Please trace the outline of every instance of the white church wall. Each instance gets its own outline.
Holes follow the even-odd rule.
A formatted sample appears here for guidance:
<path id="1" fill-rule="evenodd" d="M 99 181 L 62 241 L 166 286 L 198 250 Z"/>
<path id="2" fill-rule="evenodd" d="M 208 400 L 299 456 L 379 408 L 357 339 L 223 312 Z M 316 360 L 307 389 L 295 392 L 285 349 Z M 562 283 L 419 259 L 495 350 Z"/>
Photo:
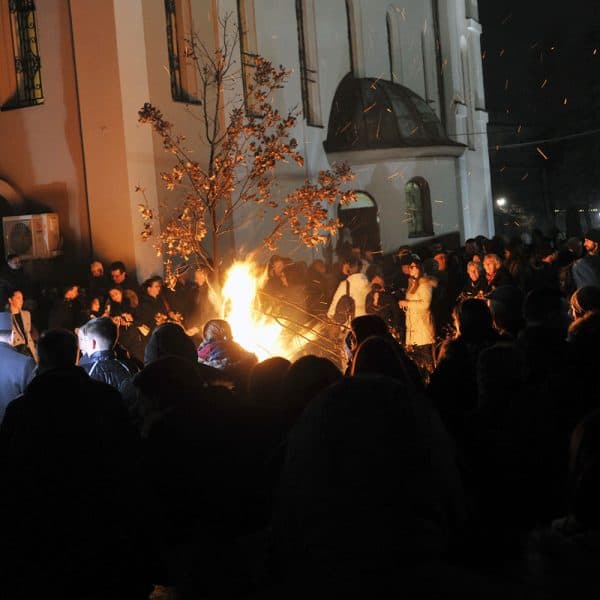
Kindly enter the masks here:
<path id="1" fill-rule="evenodd" d="M 389 160 L 376 163 L 368 163 L 368 152 L 363 152 L 360 158 L 366 162 L 353 167 L 356 175 L 355 188 L 370 193 L 378 208 L 382 249 L 384 253 L 393 252 L 401 245 L 407 243 L 411 245 L 420 244 L 434 237 L 442 236 L 459 230 L 460 218 L 455 180 L 455 158 L 418 158 L 410 160 Z M 430 191 L 434 236 L 409 238 L 408 216 L 406 210 L 406 202 L 405 185 L 415 177 L 423 178 L 428 184 Z"/>
<path id="2" fill-rule="evenodd" d="M 491 238 L 494 232 L 487 135 L 486 131 L 487 115 L 484 109 L 485 104 L 479 38 L 481 31 L 479 24 L 471 18 L 467 18 L 464 1 L 439 2 L 440 37 L 444 67 L 444 86 L 446 129 L 451 138 L 471 146 L 458 161 L 456 177 L 461 201 L 462 219 L 461 232 L 463 239 L 481 234 Z M 469 2 L 470 14 L 474 16 L 473 3 Z"/>

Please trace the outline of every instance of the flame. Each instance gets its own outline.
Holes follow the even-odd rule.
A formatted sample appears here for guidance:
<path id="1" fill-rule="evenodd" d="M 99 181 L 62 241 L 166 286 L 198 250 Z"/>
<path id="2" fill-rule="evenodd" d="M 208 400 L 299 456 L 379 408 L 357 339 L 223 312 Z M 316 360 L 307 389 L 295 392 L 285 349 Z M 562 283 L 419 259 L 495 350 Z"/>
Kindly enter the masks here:
<path id="1" fill-rule="evenodd" d="M 224 316 L 231 326 L 234 339 L 247 350 L 254 353 L 260 361 L 273 356 L 279 356 L 290 358 L 306 343 L 306 339 L 299 336 L 290 337 L 284 326 L 275 319 L 259 311 L 258 293 L 266 278 L 266 274 L 261 274 L 259 267 L 250 262 L 241 262 L 237 261 L 228 270 L 225 283 L 222 292 L 223 296 Z"/>

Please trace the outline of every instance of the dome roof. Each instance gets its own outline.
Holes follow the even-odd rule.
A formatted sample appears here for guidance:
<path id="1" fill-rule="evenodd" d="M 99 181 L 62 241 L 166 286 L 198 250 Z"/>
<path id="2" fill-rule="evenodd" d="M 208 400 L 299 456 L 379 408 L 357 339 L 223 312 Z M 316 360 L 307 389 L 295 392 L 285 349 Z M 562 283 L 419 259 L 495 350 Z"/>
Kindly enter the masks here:
<path id="1" fill-rule="evenodd" d="M 355 78 L 349 73 L 340 83 L 336 91 L 329 118 L 327 139 L 324 143 L 326 152 L 339 152 L 374 149 L 412 147 L 451 146 L 463 148 L 465 146 L 449 139 L 439 119 L 433 110 L 421 97 L 402 85 L 386 80 L 371 78 Z"/>

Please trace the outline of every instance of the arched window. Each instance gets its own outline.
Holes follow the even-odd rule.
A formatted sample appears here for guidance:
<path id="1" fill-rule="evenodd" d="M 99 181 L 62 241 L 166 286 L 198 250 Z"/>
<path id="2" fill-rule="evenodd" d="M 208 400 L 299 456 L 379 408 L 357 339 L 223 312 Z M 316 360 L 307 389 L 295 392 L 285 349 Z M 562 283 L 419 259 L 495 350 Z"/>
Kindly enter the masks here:
<path id="1" fill-rule="evenodd" d="M 421 177 L 417 177 L 410 180 L 405 186 L 406 208 L 409 237 L 425 237 L 434 235 L 430 195 L 429 187 L 425 179 Z"/>
<path id="2" fill-rule="evenodd" d="M 318 54 L 314 0 L 296 0 L 296 9 L 298 33 L 300 70 L 301 84 L 304 114 L 309 126 L 322 127 L 322 121 L 319 82 L 318 61 Z"/>
<path id="3" fill-rule="evenodd" d="M 399 21 L 401 20 L 403 13 L 398 7 L 390 7 L 387 12 L 386 17 L 386 25 L 388 49 L 388 54 L 390 70 L 390 81 L 397 83 L 402 83 L 402 67 L 401 54 L 400 31 L 400 26 Z"/>
<path id="4" fill-rule="evenodd" d="M 254 84 L 253 80 L 256 67 L 256 60 L 258 55 L 258 51 L 255 18 L 254 0 L 237 0 L 239 33 L 239 43 L 240 47 L 242 79 L 246 110 L 247 113 L 255 116 L 260 116 L 258 109 L 256 105 L 257 101 L 252 94 L 250 89 Z"/>
<path id="5" fill-rule="evenodd" d="M 165 0 L 167 44 L 169 57 L 169 69 L 171 85 L 171 94 L 174 101 L 200 105 L 198 85 L 194 61 L 186 55 L 190 45 L 193 32 L 192 12 L 189 0 Z"/>
<path id="6" fill-rule="evenodd" d="M 346 0 L 346 11 L 350 59 L 350 69 L 354 77 L 365 77 L 365 68 L 363 52 L 363 45 L 361 27 L 360 4 L 355 0 Z"/>
<path id="7" fill-rule="evenodd" d="M 467 120 L 466 124 L 467 130 L 466 140 L 470 150 L 475 150 L 474 137 L 474 99 L 472 83 L 471 62 L 469 54 L 469 49 L 467 39 L 462 35 L 460 42 L 461 47 L 460 51 L 464 102 L 466 108 Z"/>
<path id="8" fill-rule="evenodd" d="M 363 191 L 355 191 L 356 201 L 345 205 L 339 205 L 338 210 L 338 217 L 342 224 L 344 229 L 348 230 L 352 239 L 352 246 L 360 248 L 362 252 L 369 251 L 379 251 L 381 247 L 379 224 L 378 209 L 376 204 L 371 195 Z"/>

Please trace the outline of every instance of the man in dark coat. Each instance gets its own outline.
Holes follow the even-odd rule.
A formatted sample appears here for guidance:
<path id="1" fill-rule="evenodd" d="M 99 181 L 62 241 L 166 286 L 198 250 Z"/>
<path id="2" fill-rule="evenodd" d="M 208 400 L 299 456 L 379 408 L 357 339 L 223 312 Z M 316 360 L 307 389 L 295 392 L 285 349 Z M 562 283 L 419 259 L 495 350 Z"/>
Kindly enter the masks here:
<path id="1" fill-rule="evenodd" d="M 147 598 L 152 588 L 144 570 L 146 541 L 140 539 L 141 527 L 137 440 L 118 391 L 104 383 L 92 380 L 76 363 L 77 353 L 77 336 L 66 330 L 47 330 L 39 338 L 39 372 L 27 387 L 24 394 L 10 403 L 0 428 L 0 469 L 3 474 L 3 492 L 0 498 L 0 509 L 3 516 L 0 574 L 4 595 L 13 598 L 40 598 L 50 589 L 60 590 L 61 598 L 103 597 L 110 598 Z"/>
<path id="2" fill-rule="evenodd" d="M 13 348 L 11 343 L 12 337 L 11 313 L 3 311 L 0 315 L 0 424 L 2 421 L 5 410 L 9 402 L 24 392 L 25 388 L 31 379 L 36 365 L 33 359 L 20 353 Z"/>

